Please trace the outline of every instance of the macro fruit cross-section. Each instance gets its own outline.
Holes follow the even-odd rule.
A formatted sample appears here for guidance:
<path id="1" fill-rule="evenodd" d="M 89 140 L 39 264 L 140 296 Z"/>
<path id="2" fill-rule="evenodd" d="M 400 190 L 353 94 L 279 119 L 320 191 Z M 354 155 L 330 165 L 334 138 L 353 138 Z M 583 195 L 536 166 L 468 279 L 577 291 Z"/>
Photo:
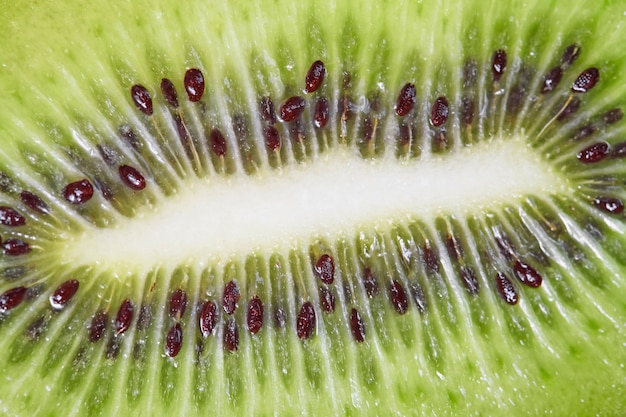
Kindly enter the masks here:
<path id="1" fill-rule="evenodd" d="M 626 414 L 626 221 L 624 210 L 626 175 L 626 71 L 624 3 L 610 0 L 592 5 L 582 0 L 528 1 L 410 1 L 220 2 L 112 1 L 90 6 L 68 1 L 0 6 L 0 197 L 0 413 L 13 416 L 102 415 L 490 415 L 620 416 Z"/>

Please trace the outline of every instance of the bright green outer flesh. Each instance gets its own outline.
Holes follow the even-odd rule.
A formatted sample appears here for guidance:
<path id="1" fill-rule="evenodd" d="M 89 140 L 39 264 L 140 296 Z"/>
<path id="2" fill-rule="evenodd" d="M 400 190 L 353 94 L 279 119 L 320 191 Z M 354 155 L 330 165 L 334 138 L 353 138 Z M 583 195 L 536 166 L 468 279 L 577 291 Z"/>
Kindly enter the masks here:
<path id="1" fill-rule="evenodd" d="M 495 49 L 506 48 L 511 72 L 516 58 L 546 72 L 571 42 L 582 44 L 584 54 L 562 81 L 566 87 L 583 68 L 596 64 L 602 71 L 601 83 L 585 97 L 584 118 L 626 103 L 626 60 L 622 51 L 626 34 L 623 2 L 537 1 L 523 2 L 481 1 L 453 2 L 293 2 L 183 2 L 179 5 L 132 1 L 93 5 L 56 3 L 0 6 L 0 138 L 0 171 L 10 173 L 21 186 L 35 190 L 51 204 L 54 214 L 44 218 L 30 212 L 26 229 L 3 231 L 37 243 L 27 261 L 1 258 L 3 268 L 35 265 L 15 281 L 0 276 L 0 293 L 21 283 L 43 283 L 43 293 L 2 317 L 0 332 L 0 412 L 9 415 L 298 415 L 622 415 L 626 413 L 626 309 L 624 217 L 610 217 L 589 206 L 585 187 L 564 186 L 570 194 L 526 196 L 470 213 L 444 213 L 451 226 L 439 219 L 395 219 L 391 226 L 373 219 L 365 226 L 296 242 L 271 254 L 269 250 L 233 254 L 231 258 L 177 267 L 148 265 L 126 271 L 101 265 L 58 264 L 68 241 L 87 230 L 116 224 L 173 193 L 150 188 L 137 195 L 119 188 L 119 207 L 96 196 L 89 206 L 71 210 L 57 195 L 65 183 L 83 176 L 63 152 L 68 146 L 96 159 L 92 143 L 116 142 L 120 123 L 143 126 L 144 120 L 128 97 L 131 84 L 144 83 L 156 98 L 161 77 L 173 78 L 183 102 L 182 75 L 189 66 L 201 68 L 207 81 L 207 101 L 218 110 L 208 116 L 215 125 L 228 126 L 233 113 L 254 110 L 260 95 L 272 95 L 276 103 L 301 91 L 305 72 L 313 60 L 322 59 L 328 68 L 325 95 L 339 96 L 343 68 L 352 73 L 354 95 L 383 95 L 387 116 L 403 83 L 415 82 L 419 96 L 431 101 L 440 94 L 458 101 L 461 69 L 467 56 L 486 64 Z M 268 324 L 254 337 L 245 328 L 243 307 L 234 315 L 240 325 L 240 348 L 235 354 L 223 350 L 219 331 L 205 340 L 201 359 L 197 361 L 194 341 L 198 339 L 196 306 L 208 296 L 219 298 L 224 283 L 235 277 L 242 288 L 242 307 L 255 291 L 265 300 L 277 298 L 287 307 L 287 328 L 279 331 Z M 514 307 L 503 303 L 493 289 L 494 268 L 506 268 L 488 236 L 501 228 L 515 238 L 518 249 L 538 266 L 533 250 L 542 252 L 551 261 L 541 269 L 545 282 L 538 290 L 517 285 L 521 302 Z M 157 283 L 151 299 L 155 320 L 147 332 L 132 328 L 122 336 L 119 357 L 105 360 L 108 339 L 90 344 L 87 328 L 96 309 L 109 305 L 112 317 L 122 299 L 144 300 L 152 281 Z M 301 342 L 294 331 L 295 315 L 304 299 L 317 299 L 317 282 L 311 271 L 310 248 L 318 244 L 333 253 L 337 267 L 337 309 L 332 317 L 317 313 L 320 324 L 313 339 Z M 355 276 L 364 259 L 379 276 L 381 291 L 386 294 L 385 270 L 403 282 L 417 281 L 424 287 L 429 308 L 421 315 L 413 301 L 403 317 L 394 311 L 385 295 L 368 300 Z M 182 322 L 185 344 L 174 360 L 163 356 L 163 340 L 172 320 L 166 312 L 171 289 L 185 287 L 191 299 Z M 466 261 L 476 268 L 482 291 L 470 298 L 457 280 L 451 257 L 445 257 L 443 240 L 449 227 L 464 244 Z M 512 123 L 502 115 L 477 124 L 477 136 L 490 131 L 519 138 L 539 132 L 546 120 L 520 117 Z M 427 273 L 414 252 L 401 260 L 396 241 L 418 248 L 426 238 L 439 250 L 443 265 L 438 274 Z M 47 298 L 58 284 L 72 277 L 81 280 L 80 290 L 64 311 L 51 314 Z M 551 139 L 532 146 L 560 169 L 559 178 L 586 178 L 562 160 Z M 352 302 L 362 312 L 367 329 L 366 343 L 355 343 L 347 326 Z M 49 328 L 34 342 L 25 337 L 26 328 L 42 314 Z M 567 229 L 560 240 L 547 235 L 536 212 Z M 188 177 L 159 171 L 174 189 L 184 188 Z M 487 92 L 492 90 L 489 67 L 482 65 L 478 82 Z M 336 117 L 327 133 L 333 146 L 339 146 L 340 126 Z M 616 162 L 605 170 L 623 180 L 626 173 Z M 353 288 L 355 300 L 347 300 L 339 289 L 342 282 Z M 22 208 L 12 195 L 1 194 L 1 202 Z M 599 239 L 578 223 L 592 224 L 603 235 Z M 623 122 L 606 139 L 614 142 L 624 131 Z M 272 175 L 267 158 L 261 157 L 263 175 Z M 123 209 L 124 202 L 136 202 L 138 208 Z M 356 147 L 356 137 L 348 137 L 349 146 Z M 624 199 L 622 187 L 612 193 Z"/>

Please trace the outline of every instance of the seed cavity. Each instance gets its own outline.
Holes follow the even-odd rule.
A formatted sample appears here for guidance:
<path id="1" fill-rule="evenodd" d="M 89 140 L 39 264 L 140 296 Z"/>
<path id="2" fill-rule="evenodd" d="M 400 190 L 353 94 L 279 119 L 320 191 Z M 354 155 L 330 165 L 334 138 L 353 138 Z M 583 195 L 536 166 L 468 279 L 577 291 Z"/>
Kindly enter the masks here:
<path id="1" fill-rule="evenodd" d="M 165 348 L 165 352 L 167 356 L 172 358 L 177 356 L 180 351 L 182 347 L 183 341 L 183 337 L 182 328 L 178 322 L 172 326 L 168 332 L 166 339 Z"/>
<path id="2" fill-rule="evenodd" d="M 479 285 L 478 280 L 476 277 L 473 269 L 469 267 L 464 265 L 460 269 L 462 283 L 463 283 L 467 291 L 470 295 L 474 295 L 478 294 L 479 290 Z"/>
<path id="3" fill-rule="evenodd" d="M 379 288 L 378 280 L 369 267 L 366 267 L 363 271 L 362 281 L 368 297 L 371 298 L 378 294 Z"/>
<path id="4" fill-rule="evenodd" d="M 166 100 L 172 107 L 177 108 L 179 107 L 177 92 L 171 80 L 167 78 L 163 78 L 160 85 L 161 91 L 163 95 Z"/>
<path id="5" fill-rule="evenodd" d="M 553 91 L 557 87 L 560 82 L 562 78 L 563 72 L 561 66 L 556 66 L 549 70 L 547 74 L 545 75 L 543 84 L 541 89 L 541 93 L 544 94 Z"/>
<path id="6" fill-rule="evenodd" d="M 89 339 L 92 343 L 96 343 L 102 338 L 105 333 L 107 325 L 108 319 L 108 315 L 106 311 L 101 309 L 96 313 L 92 319 L 89 331 Z"/>
<path id="7" fill-rule="evenodd" d="M 265 127 L 263 131 L 265 143 L 268 149 L 273 152 L 279 149 L 281 145 L 281 141 L 280 136 L 278 131 L 275 127 L 270 125 Z"/>
<path id="8" fill-rule="evenodd" d="M 297 317 L 296 328 L 298 337 L 303 340 L 311 337 L 315 329 L 316 323 L 316 315 L 312 303 L 307 301 L 303 304 Z"/>
<path id="9" fill-rule="evenodd" d="M 262 302 L 258 296 L 254 296 L 250 301 L 248 305 L 247 318 L 247 325 L 249 330 L 252 334 L 256 334 L 262 328 L 264 318 L 263 315 L 264 310 Z"/>
<path id="10" fill-rule="evenodd" d="M 143 190 L 146 186 L 146 181 L 143 175 L 136 169 L 130 166 L 126 165 L 119 166 L 118 172 L 121 179 L 125 185 L 134 190 L 137 191 Z"/>
<path id="11" fill-rule="evenodd" d="M 360 314 L 356 308 L 352 308 L 350 318 L 350 326 L 352 334 L 355 340 L 360 343 L 364 342 L 365 338 L 365 325 Z"/>
<path id="12" fill-rule="evenodd" d="M 16 307 L 24 300 L 27 290 L 27 288 L 23 286 L 12 288 L 6 291 L 0 295 L 0 313 L 5 313 L 10 310 Z"/>
<path id="13" fill-rule="evenodd" d="M 40 197 L 33 193 L 25 190 L 20 193 L 20 198 L 22 202 L 32 209 L 42 214 L 46 214 L 50 212 L 50 208 Z"/>
<path id="14" fill-rule="evenodd" d="M 491 67 L 495 82 L 498 82 L 501 78 L 506 68 L 507 64 L 507 55 L 505 51 L 500 49 L 494 52 L 492 59 L 492 65 Z"/>
<path id="15" fill-rule="evenodd" d="M 136 84 L 131 87 L 131 97 L 136 107 L 143 113 L 149 116 L 153 115 L 153 106 L 152 99 L 148 91 L 144 86 L 139 84 Z"/>
<path id="16" fill-rule="evenodd" d="M 232 280 L 225 285 L 223 296 L 223 306 L 224 310 L 228 315 L 232 315 L 235 311 L 238 305 L 238 302 L 240 298 L 240 292 L 238 287 L 236 283 Z"/>
<path id="17" fill-rule="evenodd" d="M 210 134 L 210 143 L 212 151 L 218 156 L 221 157 L 225 156 L 227 150 L 227 146 L 226 141 L 222 133 L 219 129 L 213 129 Z"/>
<path id="18" fill-rule="evenodd" d="M 262 119 L 270 124 L 274 124 L 276 121 L 276 115 L 274 106 L 273 102 L 270 97 L 265 96 L 260 99 L 259 105 L 259 111 Z"/>
<path id="19" fill-rule="evenodd" d="M 498 272 L 496 278 L 496 287 L 501 298 L 506 302 L 511 305 L 517 304 L 518 300 L 518 296 L 517 292 L 515 288 L 507 276 L 502 273 Z"/>
<path id="20" fill-rule="evenodd" d="M 92 184 L 87 179 L 83 179 L 78 181 L 70 183 L 64 188 L 62 193 L 65 200 L 72 204 L 76 205 L 84 203 L 88 201 L 92 198 L 94 191 Z"/>
<path id="21" fill-rule="evenodd" d="M 115 322 L 115 335 L 120 335 L 124 333 L 129 327 L 132 321 L 134 313 L 134 305 L 132 301 L 127 297 L 121 304 L 118 311 Z"/>
<path id="22" fill-rule="evenodd" d="M 237 324 L 234 318 L 230 317 L 227 321 L 225 325 L 223 337 L 223 342 L 224 346 L 229 352 L 233 352 L 238 350 L 239 340 L 239 333 Z"/>
<path id="23" fill-rule="evenodd" d="M 600 75 L 598 68 L 592 67 L 585 70 L 580 74 L 572 85 L 571 90 L 578 93 L 584 93 L 592 89 L 596 85 L 599 80 Z"/>
<path id="24" fill-rule="evenodd" d="M 307 73 L 305 81 L 305 92 L 310 93 L 315 92 L 321 85 L 324 79 L 325 73 L 326 72 L 324 63 L 318 59 L 312 64 Z"/>
<path id="25" fill-rule="evenodd" d="M 335 296 L 330 289 L 321 286 L 319 290 L 320 294 L 320 298 L 322 310 L 327 313 L 331 313 L 335 311 L 336 300 Z"/>
<path id="26" fill-rule="evenodd" d="M 398 280 L 394 279 L 391 283 L 389 289 L 390 298 L 393 306 L 397 313 L 402 315 L 406 313 L 408 309 L 408 299 L 405 291 L 403 286 Z"/>
<path id="27" fill-rule="evenodd" d="M 201 333 L 205 338 L 212 334 L 215 328 L 217 317 L 217 307 L 216 303 L 210 300 L 208 300 L 203 303 L 200 313 L 199 318 L 199 325 Z"/>
<path id="28" fill-rule="evenodd" d="M 292 96 L 285 101 L 281 106 L 279 111 L 281 119 L 286 122 L 291 122 L 295 120 L 303 114 L 306 104 L 306 102 L 304 98 L 300 96 Z"/>
<path id="29" fill-rule="evenodd" d="M 79 287 L 79 280 L 72 279 L 64 282 L 57 287 L 54 292 L 49 298 L 50 303 L 53 309 L 57 310 L 61 310 L 66 304 L 75 294 Z"/>
<path id="30" fill-rule="evenodd" d="M 406 83 L 403 87 L 400 92 L 396 101 L 395 110 L 397 116 L 403 117 L 407 115 L 413 108 L 416 102 L 417 98 L 416 90 L 415 85 L 411 83 Z"/>
<path id="31" fill-rule="evenodd" d="M 205 88 L 205 84 L 204 77 L 202 73 L 199 69 L 195 68 L 191 68 L 186 71 L 184 79 L 184 86 L 187 93 L 188 97 L 191 102 L 196 102 L 200 101 L 204 93 Z"/>
<path id="32" fill-rule="evenodd" d="M 561 63 L 563 69 L 569 68 L 578 58 L 580 54 L 581 50 L 580 46 L 576 44 L 572 44 L 567 47 L 562 56 Z"/>

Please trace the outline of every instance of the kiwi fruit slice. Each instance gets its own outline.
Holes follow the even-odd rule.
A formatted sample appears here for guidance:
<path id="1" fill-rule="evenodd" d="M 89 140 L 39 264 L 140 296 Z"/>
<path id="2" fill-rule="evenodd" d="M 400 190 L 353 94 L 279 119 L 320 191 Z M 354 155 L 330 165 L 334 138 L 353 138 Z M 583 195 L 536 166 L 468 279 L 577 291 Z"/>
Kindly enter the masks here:
<path id="1" fill-rule="evenodd" d="M 626 300 L 625 143 L 626 67 L 623 2 L 547 1 L 411 1 L 219 2 L 114 1 L 88 6 L 69 1 L 4 8 L 1 16 L 0 79 L 0 410 L 7 415 L 544 415 L 623 415 L 626 405 Z"/>

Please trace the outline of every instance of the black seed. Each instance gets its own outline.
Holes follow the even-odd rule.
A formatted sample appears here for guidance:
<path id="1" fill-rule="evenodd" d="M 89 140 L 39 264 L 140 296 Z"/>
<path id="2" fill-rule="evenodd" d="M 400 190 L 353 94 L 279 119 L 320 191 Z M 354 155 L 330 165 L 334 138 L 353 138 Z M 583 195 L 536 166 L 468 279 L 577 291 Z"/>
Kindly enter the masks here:
<path id="1" fill-rule="evenodd" d="M 298 96 L 294 96 L 289 98 L 281 105 L 280 110 L 280 116 L 283 121 L 287 122 L 291 122 L 297 119 L 304 111 L 306 104 L 306 102 L 303 97 Z"/>
<path id="2" fill-rule="evenodd" d="M 144 189 L 146 185 L 146 181 L 144 177 L 138 170 L 133 167 L 126 165 L 121 165 L 118 170 L 119 175 L 123 183 L 130 188 L 137 191 Z"/>
<path id="3" fill-rule="evenodd" d="M 172 294 L 170 299 L 169 310 L 171 317 L 178 319 L 184 315 L 186 309 L 187 303 L 187 295 L 185 291 L 181 289 L 176 289 Z"/>
<path id="4" fill-rule="evenodd" d="M 234 318 L 229 318 L 226 323 L 224 329 L 223 340 L 224 346 L 228 351 L 233 352 L 238 349 L 239 340 L 239 336 L 238 327 L 236 322 Z"/>
<path id="5" fill-rule="evenodd" d="M 270 97 L 265 96 L 261 98 L 259 105 L 259 111 L 262 119 L 270 124 L 274 124 L 276 121 L 276 116 L 273 102 Z"/>
<path id="6" fill-rule="evenodd" d="M 449 113 L 449 107 L 448 100 L 444 97 L 438 97 L 433 104 L 431 111 L 431 115 L 430 120 L 434 127 L 438 127 L 446 123 Z"/>
<path id="7" fill-rule="evenodd" d="M 227 146 L 226 141 L 221 131 L 217 129 L 213 129 L 210 134 L 210 144 L 213 151 L 217 156 L 224 156 L 227 151 Z"/>
<path id="8" fill-rule="evenodd" d="M 183 341 L 183 335 L 180 323 L 177 322 L 172 326 L 168 332 L 166 339 L 165 348 L 165 352 L 167 356 L 172 357 L 176 357 L 182 347 Z"/>
<path id="9" fill-rule="evenodd" d="M 139 110 L 143 113 L 149 116 L 153 114 L 153 106 L 151 97 L 147 89 L 143 85 L 136 84 L 131 87 L 131 96 L 134 103 Z"/>
<path id="10" fill-rule="evenodd" d="M 275 127 L 270 125 L 265 127 L 263 131 L 264 138 L 267 148 L 271 151 L 275 151 L 279 149 L 281 145 L 281 141 L 280 136 L 278 131 Z"/>
<path id="11" fill-rule="evenodd" d="M 22 191 L 20 194 L 21 201 L 29 207 L 34 210 L 40 213 L 45 214 L 49 213 L 50 209 L 48 205 L 39 197 L 35 194 L 29 191 Z"/>
<path id="12" fill-rule="evenodd" d="M 460 270 L 461 275 L 461 279 L 467 291 L 471 295 L 476 295 L 479 291 L 479 284 L 473 269 L 467 266 L 462 266 Z"/>
<path id="13" fill-rule="evenodd" d="M 585 70 L 581 73 L 573 84 L 571 88 L 573 92 L 584 93 L 588 91 L 594 87 L 599 80 L 599 70 L 593 67 Z"/>
<path id="14" fill-rule="evenodd" d="M 603 121 L 607 124 L 611 124 L 615 123 L 623 118 L 624 114 L 622 110 L 618 108 L 617 108 L 609 110 L 607 113 L 605 113 L 603 117 Z"/>
<path id="15" fill-rule="evenodd" d="M 202 306 L 199 317 L 199 325 L 201 333 L 205 338 L 209 336 L 213 331 L 215 327 L 217 318 L 217 307 L 216 303 L 208 299 Z"/>
<path id="16" fill-rule="evenodd" d="M 186 71 L 184 79 L 184 84 L 188 97 L 191 102 L 196 102 L 200 101 L 204 93 L 205 85 L 203 74 L 200 70 L 195 68 L 191 68 Z"/>
<path id="17" fill-rule="evenodd" d="M 554 90 L 557 87 L 561 80 L 563 75 L 561 66 L 556 66 L 549 70 L 547 74 L 545 75 L 543 84 L 541 89 L 541 93 L 544 94 Z"/>
<path id="18" fill-rule="evenodd" d="M 26 220 L 21 214 L 14 209 L 10 207 L 6 206 L 0 206 L 0 224 L 6 226 L 14 227 L 16 226 L 20 226 L 25 224 Z"/>
<path id="19" fill-rule="evenodd" d="M 79 287 L 79 283 L 76 279 L 72 279 L 64 282 L 58 286 L 54 292 L 49 298 L 50 303 L 53 308 L 57 310 L 62 309 L 69 300 L 74 296 L 77 291 Z"/>
<path id="20" fill-rule="evenodd" d="M 329 106 L 328 101 L 326 97 L 321 97 L 316 100 L 316 103 L 314 113 L 314 127 L 321 129 L 325 127 L 329 119 Z"/>
<path id="21" fill-rule="evenodd" d="M 511 305 L 517 304 L 518 300 L 518 296 L 514 286 L 508 278 L 502 273 L 498 273 L 496 277 L 496 287 L 500 296 L 501 296 L 504 301 Z"/>
<path id="22" fill-rule="evenodd" d="M 613 214 L 619 214 L 623 212 L 624 208 L 624 204 L 620 199 L 609 197 L 598 197 L 593 200 L 593 204 L 598 208 L 608 213 Z"/>
<path id="23" fill-rule="evenodd" d="M 94 190 L 90 182 L 86 178 L 78 181 L 70 183 L 63 189 L 62 193 L 65 200 L 72 204 L 81 204 L 88 201 L 92 198 Z"/>
<path id="24" fill-rule="evenodd" d="M 471 125 L 473 121 L 474 115 L 475 110 L 474 101 L 468 97 L 463 97 L 461 103 L 461 121 L 466 125 Z"/>
<path id="25" fill-rule="evenodd" d="M 598 142 L 580 151 L 577 155 L 578 160 L 584 163 L 596 163 L 601 161 L 609 155 L 610 151 L 610 147 L 608 143 L 604 142 Z"/>
<path id="26" fill-rule="evenodd" d="M 399 281 L 394 279 L 391 283 L 389 289 L 390 296 L 392 304 L 395 310 L 401 315 L 405 314 L 408 309 L 408 301 L 406 293 L 402 285 Z"/>
<path id="27" fill-rule="evenodd" d="M 223 294 L 223 307 L 225 312 L 230 315 L 233 314 L 237 307 L 237 304 L 240 298 L 240 293 L 239 289 L 237 285 L 234 281 L 229 281 L 225 286 Z"/>
<path id="28" fill-rule="evenodd" d="M 416 90 L 415 85 L 411 83 L 406 83 L 403 87 L 400 92 L 397 99 L 395 107 L 395 111 L 398 116 L 403 117 L 407 115 L 411 111 L 415 104 L 417 99 L 416 94 Z"/>
<path id="29" fill-rule="evenodd" d="M 119 308 L 116 318 L 115 323 L 115 334 L 118 335 L 122 334 L 129 328 L 133 318 L 134 312 L 134 304 L 130 299 L 126 298 L 122 303 Z"/>
<path id="30" fill-rule="evenodd" d="M 574 98 L 576 99 L 572 99 L 565 109 L 557 116 L 557 120 L 560 121 L 564 121 L 579 110 L 581 103 L 580 99 Z"/>
<path id="31" fill-rule="evenodd" d="M 102 338 L 105 333 L 107 325 L 108 319 L 107 313 L 103 310 L 99 310 L 92 319 L 89 331 L 89 340 L 94 343 L 98 341 Z"/>
<path id="32" fill-rule="evenodd" d="M 315 271 L 322 282 L 326 284 L 332 284 L 334 280 L 335 269 L 334 262 L 333 258 L 327 254 L 322 254 L 315 264 Z"/>
<path id="33" fill-rule="evenodd" d="M 365 326 L 360 314 L 354 307 L 351 311 L 350 323 L 351 331 L 356 341 L 360 343 L 364 342 L 365 338 Z"/>
<path id="34" fill-rule="evenodd" d="M 4 253 L 9 256 L 18 256 L 26 254 L 31 251 L 29 244 L 21 240 L 22 239 L 13 238 L 11 239 L 7 239 L 2 245 L 4 249 Z"/>
<path id="35" fill-rule="evenodd" d="M 0 313 L 4 313 L 18 306 L 24 299 L 25 295 L 27 291 L 27 288 L 23 286 L 12 288 L 6 291 L 0 295 Z"/>
<path id="36" fill-rule="evenodd" d="M 428 270 L 432 272 L 439 272 L 439 259 L 438 255 L 435 250 L 428 245 L 424 245 L 422 249 L 423 249 L 423 253 L 425 264 Z"/>
<path id="37" fill-rule="evenodd" d="M 256 334 L 261 328 L 263 324 L 264 318 L 264 310 L 262 302 L 258 296 L 253 296 L 248 305 L 247 318 L 247 325 L 249 330 L 252 334 Z"/>
<path id="38" fill-rule="evenodd" d="M 311 337 L 314 331 L 316 324 L 316 317 L 314 308 L 310 302 L 305 302 L 302 306 L 298 315 L 296 324 L 297 334 L 300 339 L 307 339 Z"/>
<path id="39" fill-rule="evenodd" d="M 363 271 L 363 275 L 362 280 L 364 287 L 369 298 L 371 298 L 378 294 L 379 287 L 377 277 L 373 273 L 369 267 L 365 267 Z"/>
<path id="40" fill-rule="evenodd" d="M 330 313 L 334 312 L 336 301 L 334 294 L 328 288 L 324 287 L 320 287 L 320 298 L 322 309 L 325 313 Z"/>
<path id="41" fill-rule="evenodd" d="M 325 73 L 325 67 L 322 61 L 318 60 L 313 63 L 309 69 L 306 76 L 305 85 L 305 93 L 311 93 L 317 90 L 321 85 L 324 79 Z"/>
<path id="42" fill-rule="evenodd" d="M 561 62 L 563 69 L 565 69 L 572 65 L 576 61 L 580 54 L 580 46 L 576 44 L 572 44 L 567 47 L 562 56 Z"/>
<path id="43" fill-rule="evenodd" d="M 167 102 L 173 107 L 176 108 L 179 106 L 177 94 L 175 87 L 172 82 L 172 81 L 167 78 L 163 78 L 160 85 L 162 93 Z"/>
<path id="44" fill-rule="evenodd" d="M 514 263 L 514 271 L 517 278 L 524 284 L 530 287 L 537 288 L 542 284 L 542 277 L 533 267 L 522 261 L 520 259 Z"/>
<path id="45" fill-rule="evenodd" d="M 503 74 L 506 68 L 507 64 L 507 53 L 503 50 L 496 50 L 493 55 L 492 60 L 492 65 L 491 67 L 494 78 L 495 81 L 499 81 Z"/>

